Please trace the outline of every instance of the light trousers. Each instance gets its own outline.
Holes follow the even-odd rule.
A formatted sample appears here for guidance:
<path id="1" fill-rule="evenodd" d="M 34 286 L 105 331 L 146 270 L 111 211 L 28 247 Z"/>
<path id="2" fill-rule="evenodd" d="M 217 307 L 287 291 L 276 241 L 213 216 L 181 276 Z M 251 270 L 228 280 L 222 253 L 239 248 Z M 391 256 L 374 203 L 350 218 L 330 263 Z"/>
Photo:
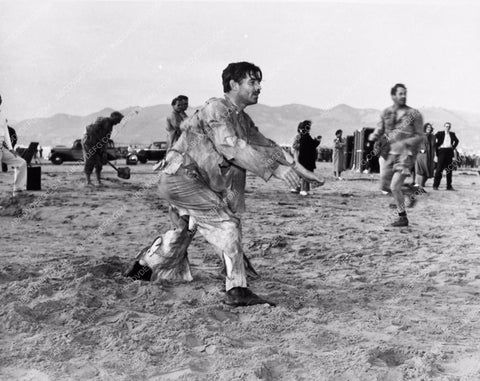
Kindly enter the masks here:
<path id="1" fill-rule="evenodd" d="M 8 149 L 4 147 L 0 147 L 0 163 L 5 163 L 6 165 L 14 168 L 14 184 L 13 189 L 14 191 L 21 190 L 25 190 L 26 186 L 27 176 L 27 165 L 25 160 L 20 157 L 13 155 Z"/>
<path id="2" fill-rule="evenodd" d="M 160 173 L 159 189 L 160 197 L 167 200 L 171 206 L 169 213 L 172 224 L 172 228 L 154 242 L 143 258 L 144 262 L 153 270 L 153 279 L 173 279 L 192 280 L 188 259 L 187 249 L 196 231 L 203 235 L 208 242 L 212 244 L 223 261 L 226 269 L 226 291 L 234 287 L 247 287 L 246 268 L 241 240 L 241 222 L 219 195 L 209 188 L 207 184 L 194 172 L 190 172 L 180 169 L 178 173 L 174 175 Z"/>

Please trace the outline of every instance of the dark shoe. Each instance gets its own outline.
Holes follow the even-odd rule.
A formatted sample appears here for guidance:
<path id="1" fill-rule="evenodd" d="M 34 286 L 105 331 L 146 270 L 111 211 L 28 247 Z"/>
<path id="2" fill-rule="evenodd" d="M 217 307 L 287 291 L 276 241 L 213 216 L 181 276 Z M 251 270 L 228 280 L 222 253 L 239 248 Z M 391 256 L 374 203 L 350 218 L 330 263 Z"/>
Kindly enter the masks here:
<path id="1" fill-rule="evenodd" d="M 224 303 L 230 306 L 236 307 L 243 306 L 248 306 L 260 304 L 268 304 L 272 306 L 276 306 L 276 304 L 261 298 L 257 295 L 247 288 L 239 287 L 235 287 L 226 292 L 226 297 Z"/>
<path id="2" fill-rule="evenodd" d="M 394 221 L 391 225 L 391 226 L 396 227 L 404 227 L 408 226 L 408 218 L 405 216 L 399 216 L 397 220 Z"/>
<path id="3" fill-rule="evenodd" d="M 440 189 L 436 186 L 433 186 L 433 190 L 439 191 L 438 190 Z"/>
<path id="4" fill-rule="evenodd" d="M 132 278 L 133 280 L 137 280 L 150 281 L 153 274 L 152 269 L 148 266 L 146 265 L 142 266 L 137 259 L 124 273 L 124 276 Z"/>
<path id="5" fill-rule="evenodd" d="M 454 188 L 450 186 L 451 187 L 447 187 L 446 190 L 449 191 L 455 191 L 455 189 Z"/>

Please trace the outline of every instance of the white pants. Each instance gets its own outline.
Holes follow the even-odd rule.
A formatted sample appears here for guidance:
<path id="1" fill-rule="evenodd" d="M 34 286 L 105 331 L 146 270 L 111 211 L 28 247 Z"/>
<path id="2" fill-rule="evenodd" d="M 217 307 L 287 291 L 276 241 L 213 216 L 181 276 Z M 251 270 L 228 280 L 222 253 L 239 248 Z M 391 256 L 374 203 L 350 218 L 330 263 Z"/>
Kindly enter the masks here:
<path id="1" fill-rule="evenodd" d="M 0 163 L 5 163 L 7 166 L 14 167 L 14 185 L 13 190 L 25 190 L 26 186 L 27 176 L 27 168 L 26 161 L 20 157 L 18 157 L 11 153 L 8 149 L 4 147 L 0 147 Z"/>

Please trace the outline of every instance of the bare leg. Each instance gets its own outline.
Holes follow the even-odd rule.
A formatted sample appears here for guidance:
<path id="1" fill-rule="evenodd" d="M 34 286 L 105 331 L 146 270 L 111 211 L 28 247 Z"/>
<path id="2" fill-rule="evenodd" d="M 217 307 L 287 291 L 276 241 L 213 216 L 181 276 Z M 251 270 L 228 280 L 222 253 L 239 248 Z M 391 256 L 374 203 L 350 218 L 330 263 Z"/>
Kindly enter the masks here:
<path id="1" fill-rule="evenodd" d="M 395 172 L 393 175 L 391 185 L 392 194 L 394 198 L 397 205 L 397 209 L 399 213 L 404 212 L 405 212 L 405 198 L 404 194 L 402 190 L 402 186 L 404 183 L 404 181 L 407 176 L 399 172 Z"/>

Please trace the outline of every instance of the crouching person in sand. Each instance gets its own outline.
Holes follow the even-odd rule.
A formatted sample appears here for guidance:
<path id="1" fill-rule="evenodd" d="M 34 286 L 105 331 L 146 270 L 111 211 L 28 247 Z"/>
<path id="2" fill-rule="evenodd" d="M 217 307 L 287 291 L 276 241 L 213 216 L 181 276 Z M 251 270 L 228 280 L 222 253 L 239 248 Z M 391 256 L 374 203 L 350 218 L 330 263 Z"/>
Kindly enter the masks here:
<path id="1" fill-rule="evenodd" d="M 171 279 L 192 280 L 187 253 L 187 249 L 197 229 L 216 249 L 223 261 L 226 273 L 226 304 L 233 306 L 243 306 L 266 303 L 276 305 L 256 295 L 247 286 L 247 272 L 255 272 L 243 252 L 241 240 L 241 222 L 238 214 L 244 210 L 244 197 L 246 172 L 250 171 L 268 181 L 272 176 L 283 180 L 291 187 L 299 186 L 302 178 L 322 184 L 323 180 L 298 164 L 290 163 L 279 145 L 263 136 L 244 110 L 248 106 L 257 103 L 261 88 L 262 72 L 257 66 L 247 62 L 230 63 L 222 74 L 225 98 L 211 98 L 199 111 L 185 121 L 185 129 L 179 139 L 169 151 L 159 174 L 159 195 L 171 204 L 170 217 L 175 227 L 154 241 L 152 245 L 141 252 L 125 275 L 133 278 L 146 280 Z"/>
<path id="2" fill-rule="evenodd" d="M 97 180 L 99 186 L 102 185 L 101 178 L 101 172 L 104 164 L 106 164 L 107 158 L 107 148 L 113 127 L 121 122 L 124 116 L 119 111 L 113 111 L 110 116 L 105 118 L 99 117 L 93 124 L 86 126 L 86 132 L 83 138 L 82 143 L 85 164 L 84 171 L 86 176 L 87 186 L 92 186 L 91 175 L 94 168 Z"/>

